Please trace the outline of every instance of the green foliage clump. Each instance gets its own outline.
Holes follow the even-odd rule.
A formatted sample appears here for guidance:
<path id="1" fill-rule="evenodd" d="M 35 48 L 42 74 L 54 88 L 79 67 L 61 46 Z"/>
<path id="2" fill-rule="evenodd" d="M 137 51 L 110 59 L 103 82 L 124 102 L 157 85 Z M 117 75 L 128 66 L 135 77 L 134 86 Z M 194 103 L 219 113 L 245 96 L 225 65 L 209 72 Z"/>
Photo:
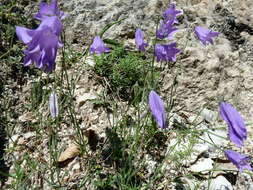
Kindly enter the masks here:
<path id="1" fill-rule="evenodd" d="M 134 94 L 134 86 L 138 86 L 140 90 L 144 85 L 145 80 L 148 70 L 148 65 L 147 60 L 145 60 L 141 54 L 134 52 L 126 51 L 124 47 L 121 45 L 116 47 L 108 54 L 103 54 L 99 56 L 95 55 L 94 58 L 96 63 L 94 69 L 95 73 L 101 77 L 104 77 L 108 81 L 110 86 L 108 87 L 109 91 L 113 91 L 118 93 L 119 97 L 125 100 L 131 100 Z"/>

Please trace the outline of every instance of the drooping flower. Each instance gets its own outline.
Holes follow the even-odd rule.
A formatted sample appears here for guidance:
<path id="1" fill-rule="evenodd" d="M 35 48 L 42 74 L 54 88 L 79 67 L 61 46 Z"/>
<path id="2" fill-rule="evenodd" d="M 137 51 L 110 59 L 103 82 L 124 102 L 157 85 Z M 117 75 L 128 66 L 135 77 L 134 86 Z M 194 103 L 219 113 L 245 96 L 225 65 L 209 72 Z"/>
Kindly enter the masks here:
<path id="1" fill-rule="evenodd" d="M 170 44 L 164 44 L 166 45 L 156 44 L 155 47 L 155 55 L 157 59 L 158 62 L 163 61 L 171 61 L 175 62 L 176 60 L 176 54 L 180 53 L 180 50 L 176 48 L 176 43 L 172 43 Z"/>
<path id="2" fill-rule="evenodd" d="M 223 120 L 227 123 L 228 127 L 228 133 L 230 140 L 234 143 L 239 147 L 243 146 L 243 141 L 246 140 L 247 136 L 247 132 L 246 127 L 244 121 L 241 116 L 234 107 L 230 104 L 225 102 L 222 102 L 219 104 L 220 114 Z"/>
<path id="3" fill-rule="evenodd" d="M 39 20 L 43 20 L 45 18 L 49 16 L 56 16 L 61 19 L 63 19 L 68 15 L 62 11 L 60 11 L 57 4 L 57 0 L 52 0 L 50 4 L 48 4 L 45 2 L 40 2 L 39 8 L 39 12 L 35 15 L 35 18 Z"/>
<path id="4" fill-rule="evenodd" d="M 166 114 L 163 101 L 162 100 L 158 94 L 154 91 L 152 90 L 149 95 L 149 107 L 153 116 L 155 119 L 158 125 L 163 129 L 167 128 L 166 115 Z"/>
<path id="5" fill-rule="evenodd" d="M 204 28 L 200 26 L 196 26 L 198 27 L 195 27 L 195 33 L 198 38 L 201 42 L 202 44 L 207 45 L 208 43 L 213 44 L 213 38 L 219 35 L 219 32 L 215 32 L 211 30 Z"/>
<path id="6" fill-rule="evenodd" d="M 48 17 L 42 20 L 41 24 L 39 26 L 36 30 L 33 30 L 18 26 L 16 26 L 16 33 L 19 39 L 28 46 L 24 52 L 25 56 L 24 61 L 24 66 L 27 66 L 33 63 L 36 63 L 36 67 L 45 71 L 46 72 L 50 72 L 55 69 L 55 60 L 57 53 L 58 48 L 63 46 L 59 39 L 59 36 L 62 30 L 62 25 L 60 21 L 56 16 L 51 16 L 53 17 Z"/>
<path id="7" fill-rule="evenodd" d="M 57 117 L 59 113 L 58 109 L 58 105 L 57 94 L 54 92 L 53 91 L 50 95 L 49 100 L 49 106 L 51 117 L 55 118 L 56 117 Z"/>
<path id="8" fill-rule="evenodd" d="M 251 160 L 249 156 L 240 154 L 241 153 L 236 152 L 232 150 L 225 150 L 225 154 L 228 159 L 239 169 L 239 172 L 241 172 L 245 169 L 248 170 L 252 170 L 252 168 L 250 164 L 250 160 Z"/>
<path id="9" fill-rule="evenodd" d="M 173 22 L 169 21 L 166 22 L 166 23 L 162 21 L 160 24 L 160 26 L 158 30 L 156 32 L 156 36 L 161 39 L 168 38 L 170 40 L 174 39 L 173 38 L 173 34 L 177 31 L 179 30 L 177 28 L 173 26 Z"/>
<path id="10" fill-rule="evenodd" d="M 109 52 L 110 51 L 109 48 L 106 47 L 106 46 L 99 36 L 96 36 L 94 39 L 92 44 L 90 48 L 90 53 L 93 54 L 95 53 L 99 55 L 105 52 Z"/>
<path id="11" fill-rule="evenodd" d="M 177 25 L 178 21 L 176 17 L 177 17 L 177 16 L 182 14 L 184 12 L 181 10 L 176 10 L 176 8 L 175 4 L 170 4 L 169 8 L 163 13 L 163 17 L 165 21 L 165 22 L 170 21 L 171 21 L 173 25 L 175 22 Z"/>
<path id="12" fill-rule="evenodd" d="M 20 40 L 24 43 L 27 44 L 32 41 L 33 36 L 40 30 L 41 30 L 45 27 L 47 27 L 51 28 L 51 29 L 55 35 L 60 36 L 60 34 L 62 30 L 62 24 L 60 20 L 55 16 L 51 16 L 53 17 L 48 17 L 43 20 L 37 29 L 34 30 L 25 28 L 25 27 L 16 26 L 16 33 L 19 39 Z"/>
<path id="13" fill-rule="evenodd" d="M 135 43 L 137 47 L 140 51 L 145 51 L 145 49 L 148 45 L 148 44 L 144 42 L 144 34 L 142 30 L 141 29 L 137 29 L 135 33 Z"/>

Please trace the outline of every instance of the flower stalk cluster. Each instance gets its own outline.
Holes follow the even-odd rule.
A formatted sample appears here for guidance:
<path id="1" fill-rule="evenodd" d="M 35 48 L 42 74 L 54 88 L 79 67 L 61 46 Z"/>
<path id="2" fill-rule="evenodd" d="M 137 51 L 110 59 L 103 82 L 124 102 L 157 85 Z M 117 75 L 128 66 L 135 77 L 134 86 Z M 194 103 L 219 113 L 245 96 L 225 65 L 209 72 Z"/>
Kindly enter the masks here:
<path id="1" fill-rule="evenodd" d="M 27 47 L 24 51 L 25 56 L 24 59 L 24 66 L 28 66 L 34 63 L 36 67 L 42 70 L 47 73 L 49 73 L 55 70 L 56 64 L 55 62 L 57 54 L 58 48 L 62 47 L 63 43 L 61 42 L 60 37 L 63 27 L 61 20 L 68 16 L 62 11 L 58 9 L 57 0 L 52 0 L 50 4 L 44 3 L 46 2 L 41 2 L 39 6 L 39 12 L 33 17 L 41 22 L 37 28 L 38 29 L 30 29 L 20 26 L 16 26 L 16 33 L 18 37 Z M 53 118 L 57 117 L 59 112 L 58 110 L 57 95 L 55 92 L 51 92 L 49 99 L 49 107 L 50 113 Z"/>
<path id="2" fill-rule="evenodd" d="M 173 40 L 173 34 L 179 30 L 174 25 L 179 23 L 177 17 L 182 14 L 183 14 L 183 10 L 177 10 L 175 4 L 170 4 L 168 9 L 163 13 L 163 19 L 160 23 L 160 27 L 156 30 L 156 37 L 162 40 L 166 39 L 169 40 Z M 166 115 L 163 101 L 160 97 L 156 92 L 152 90 L 149 95 L 149 107 L 153 116 L 158 124 L 162 129 L 167 128 Z M 177 47 L 176 41 L 171 43 L 161 44 L 155 44 L 155 49 L 154 53 L 157 61 L 160 62 L 164 61 L 169 62 L 167 61 L 176 62 L 176 55 L 181 52 Z M 202 43 L 206 45 L 206 40 L 207 41 L 213 44 L 213 37 L 217 36 L 219 33 L 200 27 L 196 27 L 195 32 L 197 36 Z M 147 45 L 147 43 L 144 43 L 143 36 L 143 32 L 139 29 L 137 29 L 135 35 L 135 40 L 137 48 L 142 52 Z"/>

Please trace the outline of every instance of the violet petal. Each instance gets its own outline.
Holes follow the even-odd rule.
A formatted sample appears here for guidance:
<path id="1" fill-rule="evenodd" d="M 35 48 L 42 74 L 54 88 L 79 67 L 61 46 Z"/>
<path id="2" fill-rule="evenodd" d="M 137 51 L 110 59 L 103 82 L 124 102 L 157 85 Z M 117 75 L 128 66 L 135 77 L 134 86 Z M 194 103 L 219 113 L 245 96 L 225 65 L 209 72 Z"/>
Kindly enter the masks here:
<path id="1" fill-rule="evenodd" d="M 135 41 L 137 48 L 141 51 L 145 51 L 145 49 L 148 45 L 148 44 L 144 42 L 144 34 L 142 30 L 141 29 L 137 29 L 135 33 Z"/>
<path id="2" fill-rule="evenodd" d="M 245 169 L 248 170 L 252 170 L 250 163 L 250 157 L 246 155 L 241 154 L 232 150 L 225 150 L 225 154 L 228 159 L 239 169 L 239 172 L 241 172 Z"/>
<path id="3" fill-rule="evenodd" d="M 57 4 L 57 0 L 52 0 L 50 4 L 48 4 L 45 2 L 41 2 L 39 6 L 40 8 L 39 7 L 39 11 L 35 16 L 35 18 L 42 21 L 44 19 L 51 16 L 56 16 L 61 19 L 63 19 L 68 15 L 61 11 L 60 11 Z"/>
<path id="4" fill-rule="evenodd" d="M 156 32 L 156 36 L 161 39 L 168 38 L 170 40 L 174 39 L 173 38 L 173 34 L 179 30 L 175 27 L 174 27 L 172 22 L 167 22 L 165 23 L 162 21 L 159 28 Z"/>
<path id="5" fill-rule="evenodd" d="M 109 48 L 106 47 L 106 46 L 99 36 L 96 36 L 93 41 L 92 45 L 90 47 L 90 53 L 93 54 L 95 53 L 99 55 L 105 52 L 109 52 L 110 51 Z"/>
<path id="6" fill-rule="evenodd" d="M 198 27 L 195 27 L 195 33 L 198 38 L 201 42 L 202 44 L 207 45 L 208 43 L 213 44 L 213 38 L 219 35 L 219 32 L 215 32 L 213 31 L 200 26 L 196 26 Z"/>
<path id="7" fill-rule="evenodd" d="M 164 44 L 166 45 L 156 44 L 155 47 L 155 55 L 157 59 L 158 62 L 162 61 L 166 61 L 166 62 L 170 61 L 175 62 L 176 60 L 176 54 L 180 53 L 180 50 L 176 48 L 176 43 L 172 43 L 170 44 Z"/>
<path id="8" fill-rule="evenodd" d="M 227 123 L 228 127 L 228 133 L 230 140 L 234 143 L 239 147 L 243 146 L 243 141 L 246 140 L 247 136 L 247 132 L 246 127 L 244 121 L 241 116 L 234 107 L 230 104 L 225 102 L 222 102 L 219 104 L 220 114 L 223 120 Z"/>
<path id="9" fill-rule="evenodd" d="M 158 94 L 154 91 L 152 90 L 149 95 L 149 105 L 151 112 L 160 128 L 164 129 L 167 128 L 166 115 L 166 114 L 163 101 L 162 100 Z"/>
<path id="10" fill-rule="evenodd" d="M 27 44 L 31 41 L 34 34 L 34 30 L 31 30 L 24 27 L 16 26 L 16 33 L 18 37 L 19 41 L 20 40 L 25 44 Z"/>
<path id="11" fill-rule="evenodd" d="M 53 91 L 50 95 L 49 99 L 49 103 L 50 113 L 53 118 L 57 117 L 59 113 L 58 109 L 58 105 L 57 94 L 54 92 Z"/>
<path id="12" fill-rule="evenodd" d="M 169 8 L 163 13 L 164 20 L 167 21 L 172 21 L 172 24 L 176 23 L 177 25 L 178 21 L 176 17 L 184 12 L 181 10 L 176 10 L 176 8 L 175 4 L 170 4 Z"/>

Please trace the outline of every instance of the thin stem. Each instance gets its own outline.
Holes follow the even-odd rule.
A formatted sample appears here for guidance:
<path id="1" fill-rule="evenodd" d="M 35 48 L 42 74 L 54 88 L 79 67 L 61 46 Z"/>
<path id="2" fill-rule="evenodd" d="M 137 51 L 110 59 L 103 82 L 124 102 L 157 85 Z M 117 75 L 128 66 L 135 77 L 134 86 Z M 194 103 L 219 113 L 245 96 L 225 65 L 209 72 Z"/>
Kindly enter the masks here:
<path id="1" fill-rule="evenodd" d="M 154 80 L 154 69 L 155 55 L 155 47 L 157 40 L 156 32 L 158 29 L 159 19 L 159 15 L 157 18 L 156 24 L 155 35 L 155 39 L 153 45 L 153 57 L 151 65 L 151 74 L 152 84 L 151 82 L 152 86 L 151 85 L 152 88 L 153 89 L 155 84 L 153 83 L 155 83 Z"/>

